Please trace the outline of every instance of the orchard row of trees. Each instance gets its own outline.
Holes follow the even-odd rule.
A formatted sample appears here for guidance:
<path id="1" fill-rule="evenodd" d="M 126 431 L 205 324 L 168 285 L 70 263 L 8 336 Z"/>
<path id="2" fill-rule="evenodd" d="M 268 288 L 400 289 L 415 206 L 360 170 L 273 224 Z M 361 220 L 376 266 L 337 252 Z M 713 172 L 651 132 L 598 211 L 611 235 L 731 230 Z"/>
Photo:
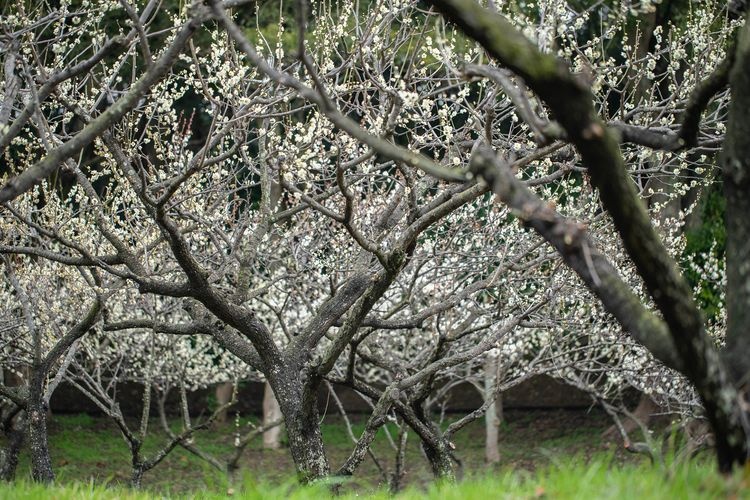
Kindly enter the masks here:
<path id="1" fill-rule="evenodd" d="M 461 464 L 451 436 L 493 410 L 499 393 L 534 375 L 546 373 L 586 391 L 613 416 L 627 441 L 620 405 L 622 390 L 634 386 L 667 410 L 711 422 L 721 469 L 746 462 L 745 391 L 748 294 L 747 159 L 744 131 L 747 41 L 739 9 L 715 1 L 651 3 L 506 2 L 481 5 L 471 0 L 262 3 L 229 0 L 183 5 L 84 0 L 20 2 L 3 7 L 0 30 L 4 58 L 0 91 L 0 147 L 5 178 L 0 193 L 0 251 L 4 273 L 0 346 L 4 478 L 13 478 L 20 449 L 28 443 L 35 480 L 54 480 L 45 424 L 50 397 L 62 381 L 76 388 L 116 422 L 133 457 L 133 485 L 178 445 L 232 475 L 249 438 L 282 423 L 301 480 L 351 474 L 370 456 L 396 490 L 403 472 L 403 448 L 410 433 L 418 439 L 436 477 L 454 477 Z M 249 379 L 266 380 L 282 418 L 255 429 L 236 429 L 236 454 L 225 459 L 198 449 L 191 436 L 233 405 L 234 395 L 208 419 L 192 423 L 186 393 L 194 388 Z M 328 390 L 342 413 L 333 385 L 352 388 L 372 406 L 366 425 L 344 464 L 329 464 L 320 430 L 318 393 Z M 697 226 L 720 178 L 726 207 L 726 267 L 721 243 L 690 249 L 684 232 Z M 483 406 L 443 427 L 438 410 L 456 385 L 470 382 L 483 393 Z M 143 413 L 135 429 L 120 410 L 117 388 L 124 381 L 143 386 Z M 387 421 L 398 425 L 391 470 L 368 447 Z M 154 456 L 142 452 L 153 406 L 170 438 Z M 164 401 L 179 393 L 183 430 L 170 431 Z M 707 318 L 692 297 L 701 297 Z"/>

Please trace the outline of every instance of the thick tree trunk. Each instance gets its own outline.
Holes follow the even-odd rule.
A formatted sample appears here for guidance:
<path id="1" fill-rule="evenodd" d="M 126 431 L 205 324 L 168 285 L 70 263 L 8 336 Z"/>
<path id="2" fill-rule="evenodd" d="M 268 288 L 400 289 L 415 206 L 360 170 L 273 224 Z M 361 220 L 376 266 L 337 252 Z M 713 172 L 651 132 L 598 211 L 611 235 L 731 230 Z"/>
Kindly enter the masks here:
<path id="1" fill-rule="evenodd" d="M 422 441 L 422 447 L 426 457 L 431 466 L 434 477 L 438 480 L 453 482 L 456 480 L 452 459 L 446 443 L 443 443 L 439 446 L 434 447 L 428 443 Z"/>
<path id="2" fill-rule="evenodd" d="M 29 397 L 27 409 L 28 423 L 28 437 L 32 467 L 32 476 L 35 481 L 48 483 L 54 481 L 55 476 L 52 467 L 48 444 L 47 427 L 47 404 L 44 398 L 43 377 L 33 372 L 29 387 Z"/>
<path id="3" fill-rule="evenodd" d="M 726 203 L 726 224 L 727 246 L 726 250 L 727 300 L 727 325 L 725 358 L 733 381 L 740 390 L 741 410 L 747 413 L 750 383 L 750 286 L 750 217 L 750 122 L 747 118 L 750 113 L 750 27 L 747 20 L 739 35 L 733 67 L 730 74 L 731 99 L 726 138 L 722 153 L 723 184 Z M 730 460 L 746 464 L 749 440 L 746 429 L 744 443 L 734 443 L 734 456 L 726 457 L 725 462 Z"/>
<path id="4" fill-rule="evenodd" d="M 268 377 L 274 393 L 276 394 L 287 432 L 289 448 L 301 482 L 308 483 L 330 476 L 330 466 L 325 451 L 320 426 L 317 402 L 317 391 L 319 383 L 304 381 L 304 377 L 297 368 L 293 368 L 288 365 L 276 370 L 273 378 Z"/>
<path id="5" fill-rule="evenodd" d="M 316 410 L 314 416 L 307 412 L 295 412 L 285 419 L 290 451 L 298 472 L 301 482 L 307 483 L 327 477 L 330 473 L 330 467 L 325 452 Z"/>
<path id="6" fill-rule="evenodd" d="M 742 108 L 742 119 L 730 120 L 731 127 L 727 137 L 724 153 L 724 192 L 726 200 L 726 232 L 727 238 L 726 259 L 727 291 L 727 330 L 725 359 L 727 360 L 732 378 L 738 385 L 747 385 L 750 372 L 750 336 L 748 328 L 750 323 L 750 155 L 750 122 L 747 117 L 750 110 L 750 74 L 750 66 L 744 72 L 746 86 L 733 92 L 733 108 Z"/>
<path id="7" fill-rule="evenodd" d="M 145 471 L 142 467 L 138 466 L 134 466 L 131 471 L 131 488 L 136 489 L 140 489 L 142 485 L 142 479 Z"/>
<path id="8" fill-rule="evenodd" d="M 267 427 L 282 418 L 281 409 L 270 384 L 267 381 L 264 385 L 263 410 L 263 426 Z M 281 440 L 280 441 L 282 426 L 276 426 L 271 428 L 263 433 L 263 449 L 276 449 L 280 448 Z"/>

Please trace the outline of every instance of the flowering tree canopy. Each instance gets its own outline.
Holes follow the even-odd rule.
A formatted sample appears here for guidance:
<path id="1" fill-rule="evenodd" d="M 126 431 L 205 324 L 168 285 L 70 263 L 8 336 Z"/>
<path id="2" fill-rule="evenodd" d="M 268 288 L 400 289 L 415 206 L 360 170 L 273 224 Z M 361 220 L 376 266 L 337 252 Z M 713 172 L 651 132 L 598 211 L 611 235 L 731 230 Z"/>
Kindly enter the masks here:
<path id="1" fill-rule="evenodd" d="M 137 6 L 125 1 L 63 2 L 59 8 L 7 6 L 0 27 L 5 56 L 0 101 L 0 147 L 4 179 L 0 194 L 0 246 L 9 282 L 2 292 L 23 304 L 7 311 L 9 339 L 31 338 L 59 353 L 38 376 L 40 387 L 63 372 L 95 397 L 109 398 L 94 381 L 104 373 L 163 385 L 199 386 L 251 376 L 266 379 L 278 398 L 297 470 L 307 480 L 331 474 L 320 431 L 317 394 L 328 383 L 346 384 L 370 400 L 374 408 L 364 432 L 338 474 L 353 474 L 378 430 L 392 415 L 418 435 L 436 476 L 452 476 L 456 460 L 450 436 L 483 413 L 498 391 L 539 372 L 575 383 L 603 402 L 628 384 L 686 412 L 704 411 L 714 427 L 722 467 L 744 460 L 745 438 L 736 385 L 745 373 L 741 360 L 730 363 L 731 379 L 717 352 L 717 343 L 743 345 L 741 303 L 747 268 L 734 261 L 748 242 L 728 238 L 727 316 L 719 293 L 717 313 L 707 324 L 692 298 L 692 288 L 725 285 L 721 256 L 689 254 L 682 230 L 719 172 L 717 154 L 739 119 L 726 90 L 731 69 L 740 65 L 744 41 L 733 42 L 740 23 L 719 2 L 694 3 L 678 20 L 653 20 L 656 4 L 601 3 L 588 7 L 561 0 L 480 5 L 470 0 L 376 1 L 365 4 L 348 0 L 279 5 L 274 30 L 257 22 L 270 7 L 236 0 L 162 9 L 153 0 Z M 442 431 L 430 412 L 451 384 L 481 377 L 488 356 L 499 360 L 485 406 Z M 742 139 L 735 139 L 725 151 L 730 199 L 743 203 Z M 4 343 L 2 356 L 36 368 L 21 340 Z M 19 411 L 28 405 L 17 390 L 5 386 L 0 393 Z M 76 315 L 92 296 L 97 305 L 80 327 Z M 51 480 L 51 467 L 39 459 L 35 475 Z M 698 279 L 686 281 L 674 261 L 680 260 Z M 65 327 L 76 331 L 76 350 L 66 340 Z"/>

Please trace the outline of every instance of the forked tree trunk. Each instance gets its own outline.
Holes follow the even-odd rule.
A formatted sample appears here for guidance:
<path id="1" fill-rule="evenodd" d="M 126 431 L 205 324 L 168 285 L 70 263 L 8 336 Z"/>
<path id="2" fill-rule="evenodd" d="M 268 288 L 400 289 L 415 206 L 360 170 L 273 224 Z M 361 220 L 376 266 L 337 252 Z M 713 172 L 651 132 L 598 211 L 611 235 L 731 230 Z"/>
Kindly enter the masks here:
<path id="1" fill-rule="evenodd" d="M 32 468 L 32 476 L 34 481 L 48 483 L 54 481 L 55 476 L 52 467 L 49 451 L 47 431 L 47 405 L 44 398 L 43 377 L 36 373 L 32 373 L 29 388 L 29 396 L 27 409 L 28 423 L 28 437 Z"/>
<path id="2" fill-rule="evenodd" d="M 267 381 L 264 385 L 263 410 L 263 426 L 266 427 L 270 426 L 277 421 L 282 418 L 281 409 L 270 384 Z M 281 436 L 282 426 L 278 425 L 268 429 L 263 434 L 263 449 L 276 449 L 280 448 L 281 442 Z"/>

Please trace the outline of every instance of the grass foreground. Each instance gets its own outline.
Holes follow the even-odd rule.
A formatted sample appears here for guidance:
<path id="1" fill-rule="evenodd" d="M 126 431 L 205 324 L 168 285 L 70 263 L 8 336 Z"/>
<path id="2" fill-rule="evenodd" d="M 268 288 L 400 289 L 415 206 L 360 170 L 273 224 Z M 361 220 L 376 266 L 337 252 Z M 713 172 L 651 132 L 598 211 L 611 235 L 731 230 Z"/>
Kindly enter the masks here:
<path id="1" fill-rule="evenodd" d="M 666 468 L 642 464 L 620 464 L 604 455 L 587 460 L 574 458 L 548 465 L 535 471 L 508 470 L 485 476 L 469 478 L 456 484 L 432 485 L 426 488 L 411 487 L 394 497 L 384 490 L 377 490 L 366 493 L 344 493 L 336 498 L 390 499 L 428 499 L 453 500 L 502 498 L 523 499 L 544 498 L 567 499 L 595 498 L 600 499 L 681 499 L 750 498 L 747 475 L 740 471 L 731 476 L 723 476 L 717 473 L 711 460 L 704 460 L 678 464 Z M 25 481 L 0 485 L 0 498 L 27 499 L 53 498 L 59 500 L 102 499 L 146 500 L 158 498 L 221 498 L 302 500 L 332 497 L 329 483 L 303 487 L 292 483 L 284 485 L 260 484 L 246 478 L 242 484 L 219 491 L 193 492 L 187 496 L 178 494 L 167 496 L 150 492 L 129 490 L 119 486 L 107 487 L 90 483 L 71 483 L 46 487 Z"/>
<path id="2" fill-rule="evenodd" d="M 649 499 L 750 498 L 750 474 L 740 472 L 730 477 L 718 475 L 710 451 L 689 462 L 675 461 L 675 454 L 666 453 L 661 459 L 668 465 L 653 465 L 642 455 L 630 454 L 602 437 L 611 424 L 606 414 L 594 411 L 545 410 L 531 411 L 507 411 L 500 431 L 501 463 L 491 466 L 484 463 L 484 422 L 477 421 L 453 437 L 466 476 L 456 484 L 436 485 L 416 438 L 409 438 L 405 452 L 404 491 L 394 498 L 463 499 L 527 498 L 596 499 L 604 498 Z M 227 477 L 183 449 L 177 448 L 159 465 L 144 476 L 141 491 L 129 490 L 130 457 L 120 433 L 108 419 L 86 415 L 54 415 L 50 427 L 50 445 L 57 483 L 48 487 L 30 482 L 30 464 L 27 449 L 22 453 L 16 483 L 0 483 L 0 499 L 131 499 L 135 500 L 197 498 L 281 499 L 285 500 L 331 498 L 331 483 L 302 487 L 294 481 L 294 467 L 287 449 L 263 450 L 260 442 L 252 442 L 240 464 L 241 477 L 233 484 L 229 484 Z M 365 460 L 354 477 L 341 484 L 338 498 L 392 499 L 373 460 Z M 329 416 L 321 427 L 332 467 L 342 463 L 352 449 L 351 437 L 340 420 Z M 233 448 L 233 434 L 239 422 L 235 421 L 215 426 L 196 435 L 196 444 L 216 457 L 225 457 Z M 393 451 L 383 427 L 373 443 L 372 450 L 387 471 L 392 470 Z M 144 449 L 151 454 L 166 438 L 156 422 L 152 422 Z M 358 436 L 364 427 L 364 417 L 352 420 L 352 432 Z"/>
<path id="3" fill-rule="evenodd" d="M 550 411 L 508 411 L 500 431 L 501 464 L 489 467 L 484 460 L 484 422 L 476 421 L 453 437 L 467 476 L 493 475 L 508 470 L 532 470 L 572 456 L 588 457 L 605 452 L 614 452 L 618 461 L 640 461 L 639 457 L 625 453 L 602 441 L 601 434 L 611 423 L 606 415 L 594 412 L 554 410 Z M 107 418 L 82 415 L 54 415 L 51 421 L 49 438 L 53 467 L 59 484 L 90 484 L 105 487 L 126 487 L 130 477 L 130 455 L 119 431 Z M 185 450 L 178 447 L 154 469 L 143 475 L 142 489 L 158 497 L 193 496 L 202 492 L 226 492 L 226 476 Z M 287 449 L 263 450 L 259 439 L 252 442 L 241 460 L 240 471 L 252 481 L 266 485 L 266 489 L 288 484 L 295 475 L 295 468 Z M 354 444 L 340 419 L 327 417 L 321 427 L 329 459 L 334 469 L 345 461 Z M 227 457 L 233 450 L 235 422 L 228 422 L 197 433 L 194 442 L 203 450 L 220 459 Z M 410 435 L 405 454 L 406 469 L 402 485 L 424 488 L 433 481 L 432 472 L 421 451 L 418 439 Z M 373 460 L 367 458 L 343 490 L 364 492 L 377 490 L 385 482 Z M 383 427 L 372 444 L 372 451 L 389 472 L 393 469 L 394 452 Z M 151 422 L 143 450 L 150 456 L 167 438 L 157 422 Z M 17 476 L 18 480 L 30 480 L 29 450 L 23 449 Z M 366 418 L 356 415 L 352 420 L 352 433 L 358 437 L 363 430 Z M 393 440 L 397 435 L 397 430 L 388 424 L 387 428 Z M 175 419 L 174 430 L 179 431 L 181 423 Z"/>

